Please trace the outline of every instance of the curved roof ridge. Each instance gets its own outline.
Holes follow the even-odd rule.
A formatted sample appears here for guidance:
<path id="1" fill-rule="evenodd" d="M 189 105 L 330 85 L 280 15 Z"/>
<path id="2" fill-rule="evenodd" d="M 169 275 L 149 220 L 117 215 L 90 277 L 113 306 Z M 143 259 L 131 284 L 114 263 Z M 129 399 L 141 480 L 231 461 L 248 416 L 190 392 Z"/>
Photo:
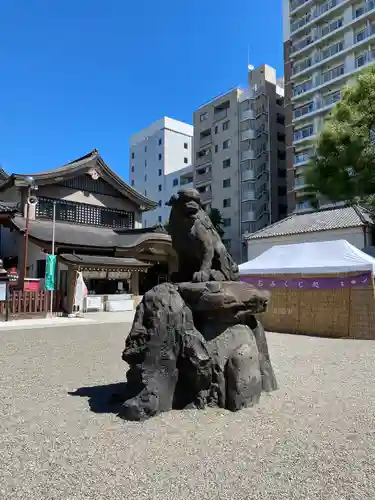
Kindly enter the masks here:
<path id="1" fill-rule="evenodd" d="M 129 196 L 130 200 L 139 206 L 141 211 L 154 209 L 157 205 L 157 203 L 149 199 L 137 191 L 126 182 L 107 165 L 99 153 L 97 149 L 93 149 L 91 152 L 64 165 L 56 168 L 52 170 L 29 174 L 21 174 L 13 173 L 0 183 L 0 190 L 11 185 L 15 181 L 24 181 L 26 177 L 33 177 L 37 183 L 42 181 L 50 183 L 52 179 L 60 177 L 66 174 L 68 175 L 77 174 L 85 168 L 88 168 L 88 163 L 95 160 L 103 172 L 119 191 L 125 196 Z"/>

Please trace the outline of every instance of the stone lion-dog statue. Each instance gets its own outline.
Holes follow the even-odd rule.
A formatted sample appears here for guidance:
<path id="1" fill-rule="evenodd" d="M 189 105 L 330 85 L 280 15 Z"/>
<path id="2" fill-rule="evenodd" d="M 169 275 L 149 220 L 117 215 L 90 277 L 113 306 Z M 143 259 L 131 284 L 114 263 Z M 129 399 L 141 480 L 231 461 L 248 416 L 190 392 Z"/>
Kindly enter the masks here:
<path id="1" fill-rule="evenodd" d="M 179 262 L 179 271 L 173 280 L 177 282 L 190 281 L 196 282 L 217 281 L 239 281 L 239 268 L 228 252 L 210 218 L 203 208 L 199 193 L 196 189 L 180 189 L 177 195 L 173 195 L 167 204 L 171 207 L 168 229 L 172 239 L 172 244 L 177 254 Z"/>

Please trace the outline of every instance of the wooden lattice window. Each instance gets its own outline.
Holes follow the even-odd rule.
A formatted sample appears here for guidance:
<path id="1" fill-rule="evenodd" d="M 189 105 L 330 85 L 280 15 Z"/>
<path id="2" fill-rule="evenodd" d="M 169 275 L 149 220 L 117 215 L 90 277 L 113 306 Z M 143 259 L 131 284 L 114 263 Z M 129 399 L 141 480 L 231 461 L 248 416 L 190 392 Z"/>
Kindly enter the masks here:
<path id="1" fill-rule="evenodd" d="M 36 217 L 42 219 L 47 219 L 52 220 L 53 216 L 53 204 L 56 203 L 56 221 L 68 222 L 74 224 L 87 225 L 92 226 L 130 229 L 134 229 L 134 213 L 120 210 L 80 203 L 64 200 L 60 200 L 43 197 L 39 197 L 36 207 Z"/>

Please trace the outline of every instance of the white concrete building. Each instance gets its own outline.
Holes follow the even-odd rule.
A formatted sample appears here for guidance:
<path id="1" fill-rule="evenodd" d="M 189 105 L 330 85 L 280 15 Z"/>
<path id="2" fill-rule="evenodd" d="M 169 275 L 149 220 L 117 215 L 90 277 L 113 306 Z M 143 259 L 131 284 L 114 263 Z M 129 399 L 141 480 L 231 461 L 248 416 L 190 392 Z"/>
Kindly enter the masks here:
<path id="1" fill-rule="evenodd" d="M 181 187 L 193 187 L 192 154 L 193 126 L 170 118 L 165 117 L 130 137 L 129 174 L 130 185 L 140 193 L 157 203 L 157 208 L 143 217 L 142 221 L 143 227 L 150 227 L 157 224 L 162 224 L 168 220 L 170 208 L 164 205 Z"/>
<path id="2" fill-rule="evenodd" d="M 288 182 L 288 201 L 289 211 L 310 209 L 309 204 L 305 197 L 304 169 L 313 151 L 313 142 L 321 129 L 325 116 L 340 98 L 342 89 L 357 73 L 375 61 L 375 0 L 283 0 L 284 4 L 283 14 L 285 78 L 286 128 Z"/>
<path id="3" fill-rule="evenodd" d="M 369 253 L 374 242 L 373 233 L 374 222 L 369 212 L 361 207 L 352 206 L 334 207 L 312 212 L 292 214 L 287 218 L 250 235 L 246 238 L 248 255 L 246 260 L 251 260 L 257 257 L 270 248 L 276 245 L 286 245 L 300 243 L 316 242 L 338 240 L 346 240 L 354 246 Z"/>

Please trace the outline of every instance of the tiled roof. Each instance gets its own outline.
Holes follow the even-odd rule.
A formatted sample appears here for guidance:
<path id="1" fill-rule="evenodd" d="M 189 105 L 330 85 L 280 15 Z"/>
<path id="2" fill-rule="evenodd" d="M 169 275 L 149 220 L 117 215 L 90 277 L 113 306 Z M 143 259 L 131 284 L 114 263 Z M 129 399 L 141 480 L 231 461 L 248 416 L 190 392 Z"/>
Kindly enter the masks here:
<path id="1" fill-rule="evenodd" d="M 159 230 L 159 228 L 146 228 L 130 230 L 126 230 L 97 227 L 91 226 L 75 225 L 63 222 L 55 222 L 55 240 L 56 244 L 73 246 L 77 248 L 81 247 L 114 248 L 131 248 L 148 241 L 161 242 L 171 244 L 171 237 L 164 231 Z M 39 219 L 29 221 L 29 236 L 43 242 L 50 242 L 52 237 L 52 221 L 48 220 Z M 26 226 L 26 220 L 21 216 L 15 215 L 12 220 L 13 225 L 20 231 L 24 233 Z"/>
<path id="2" fill-rule="evenodd" d="M 5 171 L 4 169 L 0 167 L 0 181 L 6 180 L 9 176 Z"/>
<path id="3" fill-rule="evenodd" d="M 2 214 L 11 213 L 19 211 L 19 203 L 17 202 L 6 202 L 0 201 L 0 213 Z"/>
<path id="4" fill-rule="evenodd" d="M 104 265 L 122 267 L 147 268 L 152 266 L 152 264 L 145 263 L 134 258 L 124 258 L 94 255 L 94 256 L 71 254 L 63 254 L 58 256 L 60 259 L 69 263 L 77 265 Z"/>
<path id="5" fill-rule="evenodd" d="M 255 239 L 297 234 L 338 229 L 343 228 L 360 227 L 369 224 L 373 224 L 374 222 L 369 211 L 359 206 L 344 206 L 346 207 L 332 208 L 317 211 L 298 214 L 294 214 L 284 219 L 247 236 L 248 240 Z"/>
<path id="6" fill-rule="evenodd" d="M 70 179 L 71 176 L 89 172 L 91 168 L 95 168 L 102 178 L 114 186 L 118 191 L 138 205 L 142 211 L 151 210 L 157 206 L 157 203 L 149 199 L 138 192 L 115 173 L 104 161 L 97 150 L 95 148 L 93 151 L 67 164 L 52 170 L 29 174 L 27 175 L 14 173 L 9 175 L 0 170 L 0 191 L 6 189 L 15 184 L 24 185 L 27 177 L 32 177 L 37 185 L 43 185 L 53 183 L 54 179 L 60 181 L 65 176 Z"/>

